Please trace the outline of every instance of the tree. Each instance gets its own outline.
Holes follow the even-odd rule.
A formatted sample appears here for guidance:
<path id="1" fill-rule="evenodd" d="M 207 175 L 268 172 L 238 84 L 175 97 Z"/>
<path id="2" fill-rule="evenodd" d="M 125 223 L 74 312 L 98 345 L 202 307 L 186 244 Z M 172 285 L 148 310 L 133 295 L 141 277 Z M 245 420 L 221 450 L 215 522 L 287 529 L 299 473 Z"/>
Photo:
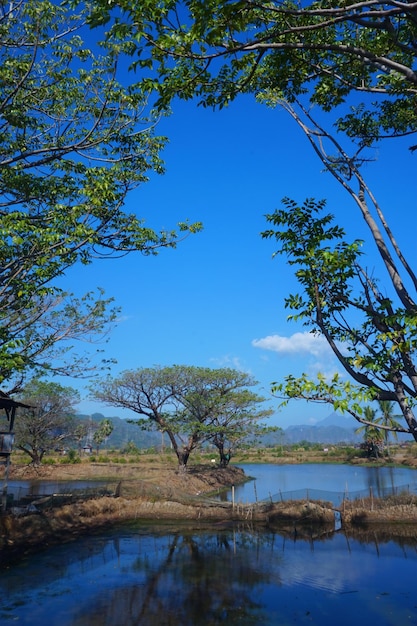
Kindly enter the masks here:
<path id="1" fill-rule="evenodd" d="M 215 435 L 221 436 L 221 432 L 231 440 L 235 429 L 237 438 L 250 436 L 257 419 L 269 415 L 269 411 L 260 412 L 253 411 L 252 419 L 249 419 L 250 406 L 265 400 L 254 394 L 245 396 L 246 402 L 238 401 L 239 393 L 244 394 L 246 387 L 257 384 L 252 378 L 245 373 L 230 369 L 215 369 L 187 366 L 173 366 L 167 367 L 143 368 L 122 373 L 120 377 L 113 379 L 108 379 L 94 385 L 92 392 L 94 398 L 112 406 L 128 409 L 145 417 L 134 422 L 140 427 L 151 428 L 166 432 L 177 457 L 180 470 L 185 471 L 190 455 L 196 448 L 209 441 L 214 441 Z"/>
<path id="2" fill-rule="evenodd" d="M 94 432 L 93 439 L 96 444 L 98 453 L 99 447 L 102 443 L 106 441 L 113 431 L 114 427 L 110 419 L 106 418 L 99 422 L 98 427 Z"/>
<path id="3" fill-rule="evenodd" d="M 116 378 L 108 378 L 102 381 L 97 381 L 92 388 L 92 395 L 96 400 L 101 401 L 109 405 L 127 409 L 145 417 L 135 423 L 142 427 L 154 426 L 165 433 L 165 413 L 168 406 L 171 410 L 175 409 L 172 387 L 174 376 L 173 368 L 159 368 L 143 368 L 132 371 L 126 371 Z M 178 445 L 173 433 L 167 433 L 176 452 Z"/>
<path id="4" fill-rule="evenodd" d="M 63 446 L 65 442 L 71 438 L 74 426 L 73 418 L 75 410 L 74 406 L 79 400 L 78 392 L 69 387 L 64 387 L 56 383 L 33 380 L 26 388 L 21 397 L 23 402 L 33 408 L 21 408 L 15 422 L 15 444 L 17 448 L 28 454 L 33 465 L 39 465 L 47 452 Z"/>
<path id="5" fill-rule="evenodd" d="M 61 337 L 63 320 L 68 313 L 61 301 L 71 296 L 61 293 L 53 281 L 77 262 L 87 264 L 97 257 L 118 256 L 135 250 L 154 255 L 161 247 L 174 247 L 180 235 L 174 231 L 157 232 L 146 226 L 138 214 L 124 212 L 124 202 L 129 191 L 147 180 L 149 172 L 163 173 L 163 166 L 159 154 L 166 140 L 154 135 L 154 128 L 158 119 L 147 104 L 148 91 L 139 84 L 121 82 L 120 77 L 126 48 L 121 42 L 109 41 L 103 29 L 92 34 L 86 26 L 95 4 L 75 2 L 56 3 L 45 0 L 20 0 L 2 6 L 0 14 L 0 360 L 2 364 L 0 382 L 7 382 L 18 371 L 18 383 L 9 382 L 14 391 L 22 386 L 22 375 L 33 367 L 33 352 L 37 357 L 43 340 L 48 350 Z M 82 333 L 83 324 L 82 316 L 70 315 L 64 334 L 71 339 Z M 61 332 L 44 334 L 52 317 L 60 320 Z M 177 229 L 184 235 L 195 227 L 182 222 Z M 99 296 L 93 316 L 97 323 L 99 310 L 105 301 Z"/>
<path id="6" fill-rule="evenodd" d="M 250 445 L 261 436 L 277 429 L 266 425 L 263 421 L 274 413 L 271 409 L 257 408 L 265 403 L 265 398 L 254 393 L 247 388 L 230 392 L 225 398 L 220 400 L 211 416 L 210 430 L 212 431 L 210 442 L 217 448 L 221 467 L 226 467 L 238 449 L 244 445 Z"/>
<path id="7" fill-rule="evenodd" d="M 83 447 L 83 443 L 87 436 L 89 431 L 89 427 L 87 423 L 80 421 L 74 428 L 72 432 L 72 440 L 76 443 L 79 455 L 81 455 Z"/>
<path id="8" fill-rule="evenodd" d="M 64 291 L 33 298 L 33 304 L 24 310 L 16 311 L 5 311 L 1 317 L 1 323 L 6 325 L 7 330 L 3 333 L 0 327 L 0 382 L 9 386 L 11 392 L 16 392 L 24 386 L 25 380 L 29 377 L 47 373 L 84 378 L 92 376 L 95 370 L 107 369 L 112 360 L 103 356 L 103 345 L 106 341 L 110 330 L 117 320 L 119 309 L 112 306 L 113 299 L 104 297 L 102 290 L 90 292 L 79 298 Z M 74 344 L 98 345 L 94 353 L 76 351 Z"/>
<path id="9" fill-rule="evenodd" d="M 414 71 L 416 26 L 413 4 L 392 2 L 344 2 L 342 6 L 322 1 L 307 2 L 302 5 L 289 1 L 212 0 L 158 1 L 145 3 L 119 0 L 117 4 L 118 20 L 108 31 L 111 38 L 129 45 L 133 68 L 151 69 L 146 84 L 158 90 L 160 107 L 168 106 L 174 97 L 187 99 L 196 97 L 204 106 L 225 106 L 242 93 L 256 94 L 263 101 L 270 96 L 274 102 L 280 97 L 282 105 L 296 103 L 299 99 L 316 104 L 326 113 L 344 104 L 350 95 L 354 95 L 356 106 L 336 121 L 338 130 L 345 132 L 353 139 L 366 144 L 387 136 L 415 133 L 417 114 L 414 100 L 416 92 L 417 76 Z M 113 7 L 103 0 L 98 0 L 90 20 L 92 26 L 109 23 Z"/>
<path id="10" fill-rule="evenodd" d="M 387 427 L 383 432 L 384 441 L 388 456 L 390 456 L 389 437 L 391 431 L 394 439 L 397 440 L 398 436 L 397 432 L 400 425 L 396 418 L 400 416 L 394 415 L 394 408 L 395 406 L 393 402 L 380 400 L 378 404 L 381 414 L 375 421 L 376 423 Z"/>
<path id="11" fill-rule="evenodd" d="M 281 245 L 277 253 L 284 253 L 296 268 L 296 276 L 303 291 L 290 296 L 285 303 L 310 330 L 324 336 L 350 381 L 337 374 L 331 380 L 292 376 L 273 385 L 274 392 L 286 399 L 297 398 L 330 403 L 337 409 L 349 412 L 364 425 L 363 402 L 379 400 L 397 403 L 406 426 L 394 429 L 410 433 L 417 441 L 417 421 L 412 408 L 417 394 L 416 343 L 417 305 L 415 296 L 417 277 L 396 239 L 373 190 L 364 178 L 362 165 L 375 158 L 375 146 L 383 140 L 414 135 L 417 130 L 417 75 L 415 71 L 417 28 L 414 3 L 345 2 L 340 6 L 319 1 L 301 5 L 283 1 L 226 0 L 147 3 L 146 9 L 139 11 L 139 3 L 121 2 L 126 36 L 131 44 L 135 67 L 150 68 L 150 82 L 159 93 L 158 105 L 164 109 L 174 97 L 196 98 L 205 106 L 224 107 L 242 93 L 253 94 L 260 102 L 284 108 L 300 127 L 326 169 L 345 190 L 367 226 L 371 243 L 379 254 L 381 281 L 362 264 L 362 241 L 346 242 L 344 229 L 333 223 L 332 215 L 321 215 L 325 203 L 308 201 L 301 205 L 286 199 L 284 209 L 268 216 L 271 227 L 263 236 L 276 238 Z M 110 11 L 100 2 L 100 19 Z M 322 110 L 315 117 L 314 105 Z"/>
<path id="12" fill-rule="evenodd" d="M 364 415 L 367 423 L 354 430 L 356 434 L 363 432 L 364 436 L 364 444 L 369 458 L 378 458 L 380 454 L 380 447 L 383 441 L 383 436 L 379 428 L 375 419 L 376 411 L 368 405 L 364 409 Z"/>
<path id="13" fill-rule="evenodd" d="M 315 382 L 304 375 L 300 378 L 288 376 L 285 381 L 274 385 L 275 392 L 287 398 L 302 398 L 313 401 L 331 403 L 336 410 L 347 411 L 362 423 L 367 424 L 362 407 L 364 401 L 390 401 L 397 402 L 406 421 L 406 427 L 380 424 L 380 429 L 411 433 L 416 438 L 417 430 L 411 402 L 417 391 L 416 367 L 413 358 L 416 346 L 415 327 L 417 317 L 413 307 L 404 307 L 393 285 L 393 293 L 389 295 L 381 290 L 376 279 L 359 263 L 362 254 L 360 241 L 346 242 L 343 228 L 333 225 L 333 216 L 329 214 L 321 215 L 325 204 L 309 201 L 300 206 L 291 201 L 285 201 L 286 210 L 277 211 L 269 218 L 275 228 L 263 234 L 267 237 L 275 237 L 280 244 L 278 253 L 287 255 L 289 263 L 297 267 L 295 274 L 303 293 L 290 294 L 285 303 L 293 312 L 292 319 L 300 320 L 324 336 L 339 362 L 354 381 L 344 380 L 337 372 L 330 381 L 321 375 Z"/>

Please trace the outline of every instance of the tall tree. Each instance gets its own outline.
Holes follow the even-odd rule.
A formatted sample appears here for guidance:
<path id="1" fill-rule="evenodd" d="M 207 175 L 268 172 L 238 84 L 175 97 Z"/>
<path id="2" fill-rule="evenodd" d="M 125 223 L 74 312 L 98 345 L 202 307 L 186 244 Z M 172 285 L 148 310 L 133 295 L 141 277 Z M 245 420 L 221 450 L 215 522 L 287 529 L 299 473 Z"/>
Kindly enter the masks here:
<path id="1" fill-rule="evenodd" d="M 56 383 L 33 380 L 25 389 L 21 396 L 23 402 L 33 408 L 22 408 L 15 422 L 15 446 L 30 456 L 32 465 L 39 465 L 46 453 L 57 448 L 61 448 L 71 437 L 75 427 L 74 418 L 75 411 L 74 406 L 79 400 L 78 392 L 69 387 L 64 387 Z"/>
<path id="2" fill-rule="evenodd" d="M 124 205 L 128 192 L 148 179 L 149 172 L 163 172 L 160 151 L 166 140 L 153 134 L 157 118 L 147 103 L 147 91 L 139 84 L 123 82 L 120 69 L 127 48 L 121 43 L 108 40 L 103 29 L 92 34 L 86 25 L 95 3 L 21 0 L 2 4 L 0 11 L 0 356 L 2 365 L 0 383 L 16 372 L 32 367 L 32 350 L 25 352 L 22 346 L 27 343 L 26 331 L 33 328 L 42 311 L 50 312 L 60 294 L 52 282 L 77 261 L 86 264 L 98 257 L 115 256 L 136 250 L 152 255 L 162 247 L 174 247 L 180 234 L 174 231 L 158 232 L 146 226 L 138 213 L 125 212 Z M 182 222 L 177 228 L 184 234 L 194 228 Z M 72 316 L 70 324 L 73 328 L 77 318 Z M 57 337 L 50 334 L 49 339 L 54 342 Z M 79 318 L 78 333 L 83 328 Z"/>
<path id="3" fill-rule="evenodd" d="M 400 426 L 399 422 L 397 421 L 398 415 L 394 415 L 395 405 L 393 402 L 380 400 L 378 404 L 381 413 L 375 421 L 378 425 L 382 425 L 384 427 L 383 434 L 385 446 L 388 456 L 390 456 L 390 447 L 389 443 L 390 431 L 396 441 L 398 438 L 398 430 Z"/>
<path id="4" fill-rule="evenodd" d="M 252 420 L 247 419 L 250 404 L 248 395 L 245 403 L 241 402 L 240 407 L 241 422 L 238 418 L 239 410 L 236 394 L 244 393 L 246 388 L 256 384 L 252 377 L 242 372 L 226 368 L 220 369 L 186 366 L 172 366 L 168 367 L 144 368 L 125 372 L 118 378 L 105 380 L 94 385 L 92 392 L 95 399 L 110 405 L 127 409 L 144 416 L 141 420 L 134 421 L 140 426 L 153 428 L 167 433 L 178 460 L 179 468 L 184 472 L 192 451 L 206 442 L 214 440 L 215 435 L 223 433 L 231 440 L 233 429 L 238 437 L 250 436 L 254 428 L 255 414 L 260 418 L 268 416 L 271 411 L 254 412 Z M 251 395 L 252 404 L 257 404 L 265 400 L 259 396 Z M 230 418 L 230 408 L 234 402 L 235 420 Z"/>
<path id="5" fill-rule="evenodd" d="M 97 428 L 94 433 L 93 438 L 97 448 L 97 453 L 99 449 L 99 446 L 105 442 L 109 438 L 113 431 L 114 427 L 110 419 L 106 418 L 101 420 Z"/>
<path id="6" fill-rule="evenodd" d="M 363 433 L 364 439 L 364 443 L 368 456 L 372 458 L 378 458 L 380 454 L 380 446 L 383 441 L 383 436 L 376 422 L 376 411 L 368 405 L 364 409 L 364 417 L 367 421 L 363 425 L 356 429 L 354 433 L 358 434 Z"/>
<path id="7" fill-rule="evenodd" d="M 181 407 L 172 420 L 179 435 L 185 436 L 182 447 L 183 455 L 182 460 L 186 462 L 192 450 L 206 442 L 213 444 L 219 452 L 220 465 L 225 468 L 239 444 L 267 431 L 267 427 L 258 423 L 272 414 L 272 409 L 257 408 L 265 402 L 265 398 L 254 393 L 247 388 L 256 385 L 256 380 L 246 373 L 228 368 L 216 369 L 197 367 L 182 368 L 181 382 L 178 386 L 175 395 Z"/>
<path id="8" fill-rule="evenodd" d="M 205 106 L 224 107 L 241 93 L 252 94 L 266 105 L 283 107 L 304 132 L 317 156 L 346 192 L 366 224 L 370 241 L 379 255 L 380 281 L 361 264 L 360 241 L 346 242 L 343 228 L 333 224 L 330 215 L 321 216 L 325 204 L 307 201 L 303 206 L 287 201 L 285 210 L 268 216 L 272 228 L 264 236 L 275 236 L 282 245 L 280 249 L 297 268 L 296 275 L 303 292 L 287 298 L 287 305 L 295 309 L 295 317 L 326 338 L 337 359 L 354 383 L 336 375 L 332 380 L 291 377 L 273 386 L 278 395 L 332 403 L 335 408 L 348 411 L 364 424 L 363 401 L 379 400 L 396 402 L 405 421 L 404 430 L 417 439 L 417 421 L 412 408 L 417 395 L 416 342 L 417 304 L 416 299 L 417 277 L 386 218 L 380 203 L 364 176 L 362 165 L 375 158 L 375 146 L 385 139 L 410 136 L 409 150 L 417 149 L 411 137 L 417 130 L 417 75 L 415 70 L 417 30 L 414 3 L 345 1 L 342 5 L 321 1 L 299 4 L 290 1 L 202 0 L 149 2 L 142 11 L 138 3 L 119 2 L 125 29 L 136 67 L 151 68 L 149 82 L 159 92 L 158 106 L 167 108 L 174 97 L 196 98 Z M 110 9 L 101 1 L 97 12 L 101 19 Z M 313 105 L 322 110 L 316 118 Z M 298 241 L 291 235 L 297 231 Z"/>
<path id="9" fill-rule="evenodd" d="M 135 370 L 123 372 L 119 377 L 113 379 L 109 377 L 105 380 L 96 383 L 92 389 L 92 394 L 95 399 L 112 406 L 128 409 L 137 414 L 145 416 L 136 422 L 141 428 L 150 428 L 154 427 L 162 432 L 167 432 L 168 436 L 178 458 L 179 463 L 182 456 L 180 444 L 173 430 L 168 425 L 169 415 L 177 409 L 178 405 L 174 395 L 175 375 L 176 369 L 167 367 L 158 367 L 154 368 L 142 368 Z"/>

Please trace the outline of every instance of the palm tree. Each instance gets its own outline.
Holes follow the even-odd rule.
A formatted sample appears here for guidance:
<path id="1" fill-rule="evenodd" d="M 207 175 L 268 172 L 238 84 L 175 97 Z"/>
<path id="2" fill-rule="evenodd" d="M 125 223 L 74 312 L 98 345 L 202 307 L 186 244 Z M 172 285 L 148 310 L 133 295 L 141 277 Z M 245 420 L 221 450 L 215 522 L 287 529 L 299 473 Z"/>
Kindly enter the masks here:
<path id="1" fill-rule="evenodd" d="M 378 417 L 375 421 L 375 423 L 381 424 L 390 428 L 398 428 L 402 426 L 400 424 L 395 418 L 400 416 L 393 415 L 394 407 L 394 403 L 390 401 L 386 401 L 380 400 L 378 404 L 381 411 L 382 415 Z M 390 457 L 389 442 L 389 437 L 391 431 L 393 436 L 396 441 L 398 438 L 397 432 L 388 430 L 384 430 L 384 438 L 385 444 L 388 454 Z"/>
<path id="2" fill-rule="evenodd" d="M 361 426 L 355 430 L 355 434 L 364 433 L 364 441 L 367 450 L 368 456 L 377 458 L 379 455 L 379 446 L 382 442 L 383 438 L 381 431 L 376 424 L 375 416 L 377 412 L 369 406 L 366 406 L 364 410 L 364 418 L 368 423 Z"/>

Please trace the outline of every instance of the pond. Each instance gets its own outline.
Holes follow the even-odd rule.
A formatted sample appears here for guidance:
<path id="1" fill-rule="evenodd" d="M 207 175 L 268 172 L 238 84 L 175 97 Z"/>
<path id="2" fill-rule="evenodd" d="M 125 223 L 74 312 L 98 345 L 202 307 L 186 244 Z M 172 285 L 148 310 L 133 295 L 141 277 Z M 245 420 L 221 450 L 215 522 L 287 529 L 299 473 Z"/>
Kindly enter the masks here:
<path id="1" fill-rule="evenodd" d="M 0 624 L 16 623 L 22 626 L 136 626 L 277 626 L 317 624 L 325 626 L 378 623 L 382 626 L 417 625 L 417 609 L 413 585 L 417 568 L 417 528 L 405 527 L 395 535 L 388 531 L 349 535 L 340 530 L 335 532 L 314 528 L 296 532 L 292 529 L 266 529 L 246 524 L 230 525 L 213 523 L 163 524 L 138 522 L 89 535 L 3 565 L 0 571 Z M 257 478 L 243 486 L 242 500 L 253 501 L 274 493 L 297 493 L 299 489 L 325 487 L 333 493 L 409 485 L 411 491 L 416 488 L 417 472 L 403 468 L 366 468 L 329 465 L 245 465 L 245 472 Z"/>
<path id="2" fill-rule="evenodd" d="M 54 548 L 23 560 L 12 567 L 0 571 L 0 619 L 2 624 L 16 623 L 22 626 L 136 626 L 204 626 L 224 624 L 231 626 L 264 626 L 318 624 L 325 626 L 379 623 L 383 626 L 417 623 L 415 592 L 412 586 L 417 568 L 417 541 L 415 537 L 399 541 L 379 540 L 375 534 L 370 543 L 337 533 L 322 538 L 292 539 L 280 533 L 241 527 L 200 529 L 147 526 L 136 524 L 115 529 Z"/>
<path id="3" fill-rule="evenodd" d="M 417 493 L 417 471 L 413 469 L 400 467 L 367 467 L 330 464 L 303 464 L 299 465 L 259 464 L 239 464 L 247 476 L 256 479 L 234 488 L 234 497 L 237 502 L 248 503 L 271 498 L 275 501 L 309 497 L 313 499 L 323 499 L 333 502 L 337 507 L 345 497 L 352 499 L 362 496 L 372 495 L 378 497 L 401 491 L 405 491 L 413 493 Z M 223 497 L 229 500 L 233 499 L 231 489 Z"/>

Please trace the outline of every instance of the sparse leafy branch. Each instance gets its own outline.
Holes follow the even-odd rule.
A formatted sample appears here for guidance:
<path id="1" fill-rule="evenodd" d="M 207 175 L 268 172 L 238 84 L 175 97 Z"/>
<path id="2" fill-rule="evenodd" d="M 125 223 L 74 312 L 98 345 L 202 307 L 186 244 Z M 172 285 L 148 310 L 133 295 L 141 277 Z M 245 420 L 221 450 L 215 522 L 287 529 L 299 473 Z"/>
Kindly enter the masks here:
<path id="1" fill-rule="evenodd" d="M 322 378 L 315 384 L 306 377 L 299 379 L 287 378 L 284 385 L 275 385 L 273 391 L 310 400 L 330 402 L 338 410 L 350 412 L 358 421 L 362 421 L 359 402 L 365 399 L 398 402 L 409 430 L 414 435 L 416 423 L 412 408 L 417 392 L 417 371 L 413 359 L 417 346 L 415 330 L 417 321 L 415 313 L 394 302 L 398 292 L 394 287 L 392 297 L 380 293 L 377 282 L 359 264 L 361 257 L 361 242 L 346 243 L 344 230 L 333 224 L 333 215 L 323 214 L 324 202 L 306 201 L 302 207 L 289 200 L 284 200 L 285 209 L 279 210 L 266 218 L 275 227 L 263 233 L 263 237 L 274 238 L 280 244 L 277 253 L 287 255 L 289 264 L 295 267 L 295 275 L 303 293 L 289 296 L 284 303 L 293 311 L 292 318 L 302 322 L 325 337 L 339 362 L 360 387 L 354 388 L 349 381 L 344 383 L 337 374 L 331 382 Z"/>
<path id="2" fill-rule="evenodd" d="M 112 299 L 105 298 L 102 290 L 85 294 L 80 299 L 64 292 L 56 292 L 33 298 L 31 304 L 24 309 L 14 310 L 13 303 L 0 314 L 4 329 L 0 328 L 0 383 L 7 386 L 14 393 L 22 389 L 29 372 L 33 375 L 45 373 L 84 378 L 94 375 L 94 370 L 107 369 L 111 361 L 101 353 L 111 327 L 117 320 L 119 309 L 112 306 Z M 96 354 L 92 355 L 90 350 L 84 355 L 74 350 L 74 341 L 78 344 L 97 345 Z"/>
<path id="3" fill-rule="evenodd" d="M 95 442 L 97 449 L 97 453 L 99 449 L 99 446 L 105 442 L 109 438 L 113 431 L 114 427 L 110 419 L 106 418 L 101 420 L 98 426 L 93 435 L 93 441 Z"/>

